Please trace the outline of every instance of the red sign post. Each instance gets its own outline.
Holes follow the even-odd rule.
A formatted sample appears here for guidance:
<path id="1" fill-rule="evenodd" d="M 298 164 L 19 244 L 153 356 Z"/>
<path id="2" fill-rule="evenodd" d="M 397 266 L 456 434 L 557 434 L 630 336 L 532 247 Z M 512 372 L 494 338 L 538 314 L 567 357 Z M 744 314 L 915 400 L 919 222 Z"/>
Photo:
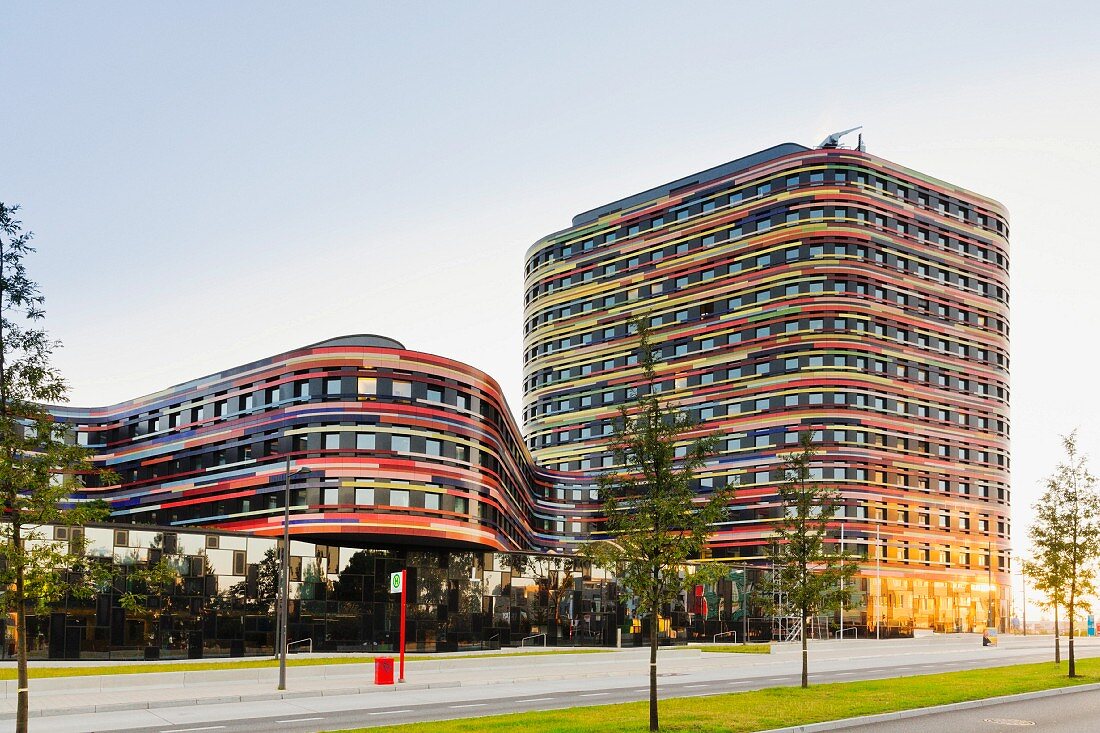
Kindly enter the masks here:
<path id="1" fill-rule="evenodd" d="M 398 682 L 404 682 L 405 633 L 406 621 L 406 582 L 407 570 L 403 570 L 390 574 L 390 594 L 400 593 L 400 620 L 399 643 L 399 677 Z"/>
<path id="2" fill-rule="evenodd" d="M 399 677 L 398 682 L 404 682 L 405 660 L 405 656 L 406 614 L 406 570 L 401 570 L 400 626 L 400 638 Z"/>

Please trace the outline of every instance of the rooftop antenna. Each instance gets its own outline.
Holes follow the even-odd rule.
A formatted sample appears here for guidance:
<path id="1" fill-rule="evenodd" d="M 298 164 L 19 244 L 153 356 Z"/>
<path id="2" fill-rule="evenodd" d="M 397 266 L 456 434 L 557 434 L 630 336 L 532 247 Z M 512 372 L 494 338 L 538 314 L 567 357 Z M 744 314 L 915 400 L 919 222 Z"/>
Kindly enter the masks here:
<path id="1" fill-rule="evenodd" d="M 857 150 L 859 152 L 867 152 L 864 144 L 863 136 L 861 132 L 858 137 Z"/>
<path id="2" fill-rule="evenodd" d="M 840 141 L 842 137 L 850 133 L 862 129 L 862 125 L 842 131 L 833 133 L 826 137 L 818 147 L 820 149 L 834 149 L 840 147 Z"/>

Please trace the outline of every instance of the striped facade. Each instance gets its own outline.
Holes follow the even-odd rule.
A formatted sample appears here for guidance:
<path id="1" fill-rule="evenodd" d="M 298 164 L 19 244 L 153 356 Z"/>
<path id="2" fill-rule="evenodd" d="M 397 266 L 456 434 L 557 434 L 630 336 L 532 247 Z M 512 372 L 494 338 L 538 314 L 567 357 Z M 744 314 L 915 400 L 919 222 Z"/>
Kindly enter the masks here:
<path id="1" fill-rule="evenodd" d="M 594 476 L 616 466 L 609 445 L 617 412 L 641 381 L 630 320 L 645 318 L 658 352 L 656 389 L 696 418 L 696 434 L 719 434 L 722 448 L 698 476 L 698 492 L 736 485 L 730 520 L 716 528 L 710 550 L 718 559 L 759 565 L 780 510 L 776 495 L 782 457 L 803 430 L 814 430 L 821 452 L 812 474 L 840 491 L 845 506 L 833 539 L 864 558 L 857 623 L 969 629 L 1003 617 L 1009 573 L 1008 215 L 998 203 L 859 151 L 783 144 L 578 215 L 570 228 L 536 241 L 526 255 L 522 429 L 516 424 L 495 380 L 472 367 L 376 336 L 347 336 L 307 346 L 106 408 L 50 408 L 120 481 L 108 487 L 90 476 L 79 500 L 106 499 L 115 522 L 178 528 L 203 527 L 268 537 L 281 533 L 288 460 L 291 477 L 291 532 L 300 540 L 335 546 L 569 552 L 592 534 L 600 518 Z"/>
<path id="2" fill-rule="evenodd" d="M 209 527 L 263 536 L 281 534 L 288 459 L 291 472 L 308 469 L 291 477 L 291 532 L 296 537 L 323 544 L 432 546 L 506 551 L 556 547 L 570 541 L 598 513 L 591 482 L 581 476 L 560 476 L 534 467 L 497 383 L 484 373 L 453 360 L 404 349 L 398 342 L 371 335 L 330 340 L 166 389 L 158 393 L 105 408 L 52 408 L 57 416 L 74 427 L 74 439 L 93 450 L 96 462 L 118 474 L 120 484 L 101 487 L 92 476 L 81 499 L 106 499 L 115 521 L 171 527 Z"/>
<path id="3" fill-rule="evenodd" d="M 728 484 L 738 487 L 730 521 L 718 528 L 711 545 L 714 556 L 761 563 L 772 528 L 781 515 L 775 485 L 781 478 L 781 455 L 797 442 L 798 431 L 813 429 L 821 452 L 812 474 L 839 490 L 846 506 L 834 532 L 865 559 L 862 585 L 869 616 L 887 624 L 971 628 L 1003 616 L 1009 551 L 1008 223 L 1004 207 L 988 199 L 862 152 L 784 144 L 579 215 L 570 228 L 539 240 L 528 250 L 525 286 L 523 427 L 526 441 L 539 464 L 565 471 L 594 471 L 615 466 L 608 442 L 618 410 L 641 379 L 628 322 L 645 318 L 658 354 L 656 389 L 698 420 L 697 434 L 720 433 L 723 447 L 698 478 L 700 494 Z"/>

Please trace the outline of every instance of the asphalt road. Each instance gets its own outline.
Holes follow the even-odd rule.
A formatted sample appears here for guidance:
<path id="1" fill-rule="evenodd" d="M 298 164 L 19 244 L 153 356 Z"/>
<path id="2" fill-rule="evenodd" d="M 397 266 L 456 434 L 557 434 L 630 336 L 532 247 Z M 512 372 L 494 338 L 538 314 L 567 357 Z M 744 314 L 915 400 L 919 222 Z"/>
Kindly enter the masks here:
<path id="1" fill-rule="evenodd" d="M 914 718 L 843 729 L 848 733 L 915 733 L 1006 733 L 1014 730 L 1040 733 L 1095 733 L 1100 730 L 1100 691 L 1084 691 L 1070 694 L 1001 704 L 972 709 L 927 715 Z"/>
<path id="2" fill-rule="evenodd" d="M 120 731 L 131 733 L 253 733 L 257 731 L 278 731 L 282 733 L 315 733 L 319 731 L 438 720 L 635 701 L 649 699 L 641 676 L 632 680 L 591 680 L 591 686 L 582 693 L 564 683 L 542 682 L 535 691 L 530 683 L 519 685 L 528 694 L 511 694 L 510 685 L 497 685 L 481 688 L 462 687 L 409 691 L 407 704 L 378 706 L 378 699 L 369 695 L 313 697 L 278 701 L 206 705 L 190 709 L 172 708 L 97 714 L 93 716 L 44 717 L 33 720 L 36 733 L 104 733 Z M 1006 660 L 977 656 L 968 660 L 917 664 L 883 665 L 854 670 L 811 673 L 811 684 L 895 677 L 1050 659 L 1047 652 Z M 661 698 L 699 696 L 799 684 L 798 673 L 784 673 L 745 679 L 693 681 L 690 675 L 663 676 L 659 683 Z M 1012 712 L 995 712 L 993 707 L 949 715 L 939 728 L 926 726 L 924 717 L 908 720 L 850 730 L 907 731 L 965 733 L 969 731 L 1006 730 L 1006 726 L 976 727 L 983 719 L 1019 717 Z M 1090 715 L 1073 715 L 1071 727 L 1050 727 L 1042 730 L 1100 732 L 1100 693 L 1089 697 L 1092 722 L 1080 728 Z M 1048 720 L 1056 720 L 1055 713 L 1067 713 L 1066 697 L 1062 701 L 1019 703 L 1027 711 L 1031 705 L 1050 704 Z"/>

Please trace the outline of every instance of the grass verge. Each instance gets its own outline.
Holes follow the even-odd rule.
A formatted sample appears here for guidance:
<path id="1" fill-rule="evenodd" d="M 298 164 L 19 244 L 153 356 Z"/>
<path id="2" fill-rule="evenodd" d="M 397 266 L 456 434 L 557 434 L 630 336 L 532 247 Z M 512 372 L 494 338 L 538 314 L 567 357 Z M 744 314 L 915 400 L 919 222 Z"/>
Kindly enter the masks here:
<path id="1" fill-rule="evenodd" d="M 660 701 L 661 731 L 707 731 L 711 733 L 743 733 L 813 723 L 1055 688 L 1100 682 L 1100 658 L 1078 659 L 1080 677 L 1070 680 L 1066 675 L 1066 666 L 1048 662 L 879 680 L 816 685 L 806 689 L 787 687 L 701 697 L 673 698 Z M 610 705 L 435 722 L 431 724 L 432 733 L 576 733 L 641 733 L 648 730 L 648 702 Z M 424 723 L 357 730 L 361 733 L 414 733 L 425 730 Z"/>
<path id="2" fill-rule="evenodd" d="M 163 663 L 141 663 L 110 665 L 58 667 L 40 666 L 33 662 L 29 669 L 29 678 L 82 677 L 86 676 L 186 672 L 194 671 L 274 668 L 278 666 L 278 660 L 271 658 L 255 658 L 231 661 L 222 661 Z M 604 653 L 607 649 L 579 648 L 540 651 L 459 655 L 444 657 L 437 655 L 406 655 L 406 662 L 429 661 L 438 661 L 446 659 L 477 659 L 506 657 Z M 370 664 L 375 657 L 330 657 L 312 658 L 288 659 L 288 667 L 297 667 L 351 664 Z M 0 667 L 0 680 L 14 680 L 17 676 L 13 661 L 11 666 Z"/>
<path id="3" fill-rule="evenodd" d="M 745 645 L 720 645 L 702 646 L 698 647 L 702 652 L 719 653 L 767 654 L 770 654 L 772 650 L 770 644 L 749 644 Z"/>

